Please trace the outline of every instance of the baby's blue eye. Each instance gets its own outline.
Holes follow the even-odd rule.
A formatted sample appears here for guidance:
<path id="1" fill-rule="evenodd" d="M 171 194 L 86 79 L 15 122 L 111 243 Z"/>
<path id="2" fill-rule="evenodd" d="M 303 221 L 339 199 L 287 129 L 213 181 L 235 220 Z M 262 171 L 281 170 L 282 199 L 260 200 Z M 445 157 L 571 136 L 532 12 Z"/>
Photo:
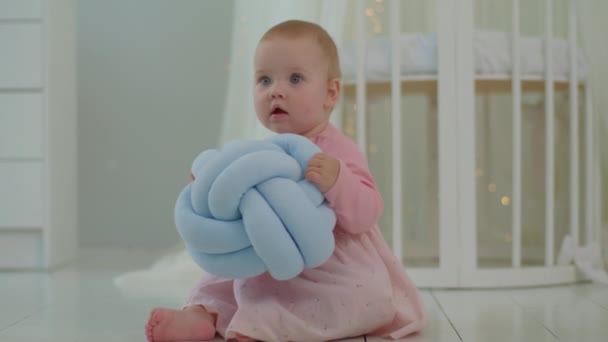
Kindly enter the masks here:
<path id="1" fill-rule="evenodd" d="M 301 76 L 297 75 L 292 75 L 290 81 L 295 84 L 299 83 L 302 79 Z"/>
<path id="2" fill-rule="evenodd" d="M 262 76 L 262 78 L 261 76 L 258 82 L 264 85 L 266 85 L 270 84 L 271 81 L 269 77 L 266 76 Z"/>

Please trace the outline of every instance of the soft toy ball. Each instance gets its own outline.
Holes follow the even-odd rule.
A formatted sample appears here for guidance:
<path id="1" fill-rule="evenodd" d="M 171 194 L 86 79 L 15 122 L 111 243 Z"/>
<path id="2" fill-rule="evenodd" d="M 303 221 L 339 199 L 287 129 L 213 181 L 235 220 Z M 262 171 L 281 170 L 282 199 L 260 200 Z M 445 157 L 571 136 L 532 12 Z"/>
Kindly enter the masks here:
<path id="1" fill-rule="evenodd" d="M 307 138 L 293 134 L 281 134 L 262 141 L 235 141 L 228 143 L 220 150 L 206 150 L 193 161 L 192 172 L 196 179 L 184 188 L 177 199 L 174 213 L 177 229 L 194 261 L 208 273 L 229 279 L 253 277 L 268 271 L 272 277 L 278 280 L 286 280 L 295 277 L 305 269 L 320 266 L 332 255 L 334 247 L 333 229 L 336 221 L 335 213 L 327 206 L 323 194 L 311 183 L 304 179 L 304 173 L 309 159 L 321 150 Z"/>

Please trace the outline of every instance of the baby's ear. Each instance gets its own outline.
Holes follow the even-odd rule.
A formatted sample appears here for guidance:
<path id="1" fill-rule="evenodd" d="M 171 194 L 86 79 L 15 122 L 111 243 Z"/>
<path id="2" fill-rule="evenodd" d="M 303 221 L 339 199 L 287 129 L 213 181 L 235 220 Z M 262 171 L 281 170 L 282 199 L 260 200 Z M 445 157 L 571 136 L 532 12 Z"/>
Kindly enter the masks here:
<path id="1" fill-rule="evenodd" d="M 339 79 L 335 78 L 328 81 L 328 92 L 326 102 L 326 108 L 333 108 L 337 101 L 339 100 L 341 88 L 341 83 Z"/>

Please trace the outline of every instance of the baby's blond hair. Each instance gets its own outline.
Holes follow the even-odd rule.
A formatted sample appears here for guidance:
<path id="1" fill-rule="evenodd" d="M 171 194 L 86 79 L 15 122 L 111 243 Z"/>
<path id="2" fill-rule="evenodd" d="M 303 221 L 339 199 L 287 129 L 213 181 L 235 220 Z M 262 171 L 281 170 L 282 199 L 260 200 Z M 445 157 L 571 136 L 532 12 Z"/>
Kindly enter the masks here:
<path id="1" fill-rule="evenodd" d="M 276 37 L 280 37 L 292 39 L 307 37 L 313 38 L 318 43 L 329 62 L 328 75 L 329 79 L 341 79 L 341 73 L 338 52 L 335 42 L 333 40 L 326 30 L 319 25 L 310 22 L 298 20 L 289 20 L 278 24 L 269 29 L 261 38 L 260 42 Z"/>

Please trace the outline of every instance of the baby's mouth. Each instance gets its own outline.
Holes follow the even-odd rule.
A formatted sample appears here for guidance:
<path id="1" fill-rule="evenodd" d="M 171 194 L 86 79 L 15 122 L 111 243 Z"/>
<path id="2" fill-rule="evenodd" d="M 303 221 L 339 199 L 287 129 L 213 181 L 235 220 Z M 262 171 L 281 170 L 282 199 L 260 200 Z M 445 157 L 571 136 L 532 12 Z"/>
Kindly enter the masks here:
<path id="1" fill-rule="evenodd" d="M 278 107 L 271 111 L 271 116 L 278 115 L 285 115 L 289 114 L 283 109 L 279 107 Z"/>

